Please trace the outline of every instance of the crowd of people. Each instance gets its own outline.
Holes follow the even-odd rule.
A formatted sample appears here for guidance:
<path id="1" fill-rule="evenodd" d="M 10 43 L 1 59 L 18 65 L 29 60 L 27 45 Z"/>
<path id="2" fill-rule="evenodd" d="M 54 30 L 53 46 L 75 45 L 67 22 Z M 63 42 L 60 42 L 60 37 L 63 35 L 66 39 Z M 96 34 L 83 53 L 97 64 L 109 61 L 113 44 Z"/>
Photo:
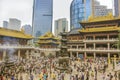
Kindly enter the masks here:
<path id="1" fill-rule="evenodd" d="M 0 70 L 0 80 L 119 80 L 120 76 L 117 71 L 114 71 L 113 66 L 114 65 L 109 65 L 108 62 L 107 58 L 99 58 L 93 59 L 79 60 L 73 59 L 75 58 L 70 59 L 70 62 L 68 63 L 71 69 L 70 68 L 70 72 L 62 71 L 62 72 L 58 69 L 56 69 L 56 67 L 58 64 L 58 58 L 53 57 L 53 58 L 44 57 L 34 58 L 34 57 L 28 60 L 26 59 L 23 59 L 13 63 L 11 63 L 12 65 L 5 66 L 6 64 L 1 63 Z"/>

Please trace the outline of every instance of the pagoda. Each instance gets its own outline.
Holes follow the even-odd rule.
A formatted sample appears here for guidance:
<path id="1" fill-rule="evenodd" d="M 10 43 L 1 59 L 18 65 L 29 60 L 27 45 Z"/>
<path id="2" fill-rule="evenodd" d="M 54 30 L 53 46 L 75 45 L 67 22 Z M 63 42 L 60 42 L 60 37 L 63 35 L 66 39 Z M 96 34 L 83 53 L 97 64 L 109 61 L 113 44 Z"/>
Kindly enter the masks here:
<path id="1" fill-rule="evenodd" d="M 67 72 L 71 72 L 70 71 L 71 68 L 69 67 L 70 61 L 67 47 L 67 32 L 63 32 L 59 34 L 62 36 L 61 43 L 60 51 L 58 56 L 60 56 L 58 58 L 59 62 L 58 60 L 59 66 L 57 66 L 57 69 L 61 71 L 59 72 L 65 72 L 63 71 Z"/>
<path id="2" fill-rule="evenodd" d="M 59 43 L 59 38 L 55 37 L 51 32 L 47 32 L 45 35 L 41 36 L 37 39 L 39 39 L 37 42 L 39 47 L 42 48 L 57 48 L 60 42 Z"/>

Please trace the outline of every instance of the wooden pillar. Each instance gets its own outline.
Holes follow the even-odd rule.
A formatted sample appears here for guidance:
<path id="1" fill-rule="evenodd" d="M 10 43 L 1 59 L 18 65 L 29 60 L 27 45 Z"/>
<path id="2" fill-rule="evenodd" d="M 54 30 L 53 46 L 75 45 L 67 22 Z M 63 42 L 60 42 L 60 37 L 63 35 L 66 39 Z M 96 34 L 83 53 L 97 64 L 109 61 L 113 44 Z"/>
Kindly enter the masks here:
<path id="1" fill-rule="evenodd" d="M 95 35 L 93 35 L 93 40 L 95 40 Z"/>
<path id="2" fill-rule="evenodd" d="M 70 53 L 70 57 L 72 57 L 73 56 L 71 51 Z"/>
<path id="3" fill-rule="evenodd" d="M 77 45 L 77 50 L 79 46 L 80 45 Z"/>
<path id="4" fill-rule="evenodd" d="M 78 59 L 79 55 L 79 54 L 80 53 L 76 52 L 76 56 Z"/>
<path id="5" fill-rule="evenodd" d="M 94 51 L 94 60 L 96 57 L 96 53 Z"/>
<path id="6" fill-rule="evenodd" d="M 29 50 L 27 50 L 25 54 L 26 54 L 26 59 L 29 59 Z"/>
<path id="7" fill-rule="evenodd" d="M 116 55 L 114 55 L 114 69 L 116 69 Z"/>
<path id="8" fill-rule="evenodd" d="M 87 55 L 85 51 L 84 54 L 84 61 L 87 57 Z"/>
<path id="9" fill-rule="evenodd" d="M 107 39 L 109 40 L 109 35 L 107 35 Z"/>
<path id="10" fill-rule="evenodd" d="M 109 51 L 110 47 L 110 43 L 107 43 L 108 49 Z"/>
<path id="11" fill-rule="evenodd" d="M 3 50 L 3 55 L 2 59 L 4 62 L 6 57 L 7 53 L 6 55 L 6 50 Z"/>
<path id="12" fill-rule="evenodd" d="M 71 48 L 72 50 L 72 46 L 71 44 Z"/>
<path id="13" fill-rule="evenodd" d="M 110 60 L 110 53 L 108 53 L 108 65 L 109 65 L 111 61 Z"/>
<path id="14" fill-rule="evenodd" d="M 96 44 L 94 42 L 93 45 L 94 51 L 96 47 Z"/>
<path id="15" fill-rule="evenodd" d="M 18 59 L 19 61 L 21 57 L 20 54 L 20 50 L 18 50 Z"/>
<path id="16" fill-rule="evenodd" d="M 84 43 L 84 49 L 86 49 L 86 43 Z"/>

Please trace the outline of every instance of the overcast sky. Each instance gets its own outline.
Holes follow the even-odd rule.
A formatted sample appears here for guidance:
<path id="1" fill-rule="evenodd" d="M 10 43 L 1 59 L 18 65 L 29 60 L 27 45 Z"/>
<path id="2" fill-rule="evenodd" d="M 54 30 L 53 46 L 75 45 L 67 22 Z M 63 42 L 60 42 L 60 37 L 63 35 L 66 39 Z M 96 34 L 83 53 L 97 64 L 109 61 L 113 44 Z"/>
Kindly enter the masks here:
<path id="1" fill-rule="evenodd" d="M 27 24 L 31 24 L 32 22 L 32 14 L 33 0 L 0 0 L 0 26 L 2 26 L 2 21 L 7 20 L 8 22 L 9 18 L 16 18 L 22 21 L 22 25 Z M 52 0 L 55 2 L 53 3 L 54 5 L 53 13 L 54 17 L 53 15 L 54 20 L 58 19 L 59 18 L 64 18 L 64 17 L 68 19 L 69 21 L 69 16 L 70 16 L 69 12 L 70 4 L 72 0 Z M 101 2 L 101 4 L 106 5 L 110 8 L 112 8 L 112 0 L 97 0 Z"/>

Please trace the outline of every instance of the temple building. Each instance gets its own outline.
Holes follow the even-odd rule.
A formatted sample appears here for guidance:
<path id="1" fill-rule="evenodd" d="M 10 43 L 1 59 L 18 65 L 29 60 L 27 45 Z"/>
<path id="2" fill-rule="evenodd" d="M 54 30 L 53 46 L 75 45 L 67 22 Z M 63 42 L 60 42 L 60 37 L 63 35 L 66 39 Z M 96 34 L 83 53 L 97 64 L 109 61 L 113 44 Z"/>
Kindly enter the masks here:
<path id="1" fill-rule="evenodd" d="M 51 32 L 47 32 L 47 33 L 42 36 L 41 35 L 38 39 L 40 40 L 37 41 L 39 48 L 50 49 L 54 48 L 58 48 L 60 43 L 60 39 L 54 36 Z M 46 51 L 42 53 L 57 53 L 55 51 L 51 52 L 47 51 L 49 52 Z"/>
<path id="2" fill-rule="evenodd" d="M 20 58 L 20 57 L 24 57 L 25 59 L 26 55 L 25 56 L 26 51 L 28 54 L 30 49 L 31 50 L 30 48 L 28 49 L 25 47 L 29 44 L 27 44 L 29 40 L 33 39 L 33 37 L 29 35 L 26 35 L 23 30 L 20 31 L 8 29 L 0 27 L 0 60 L 4 60 L 6 56 L 7 55 L 13 57 L 13 55 L 15 55 Z"/>
<path id="3" fill-rule="evenodd" d="M 90 16 L 88 20 L 89 21 L 83 21 L 79 23 L 81 24 L 83 28 L 81 29 L 74 29 L 69 32 L 68 39 L 69 40 L 67 44 L 69 49 L 68 49 L 71 57 L 72 56 L 79 57 L 85 59 L 83 58 L 88 58 L 95 57 L 93 58 L 100 57 L 108 57 L 108 59 L 112 59 L 115 55 L 118 58 L 120 55 L 119 56 L 120 50 L 115 45 L 119 43 L 120 45 L 118 37 L 120 35 L 119 30 L 120 32 L 120 18 L 114 18 L 110 13 L 106 16 L 96 17 Z"/>
<path id="4" fill-rule="evenodd" d="M 55 37 L 51 32 L 48 32 L 44 35 L 39 37 L 38 39 L 39 39 L 38 43 L 40 48 L 58 48 L 59 44 L 59 38 Z"/>

